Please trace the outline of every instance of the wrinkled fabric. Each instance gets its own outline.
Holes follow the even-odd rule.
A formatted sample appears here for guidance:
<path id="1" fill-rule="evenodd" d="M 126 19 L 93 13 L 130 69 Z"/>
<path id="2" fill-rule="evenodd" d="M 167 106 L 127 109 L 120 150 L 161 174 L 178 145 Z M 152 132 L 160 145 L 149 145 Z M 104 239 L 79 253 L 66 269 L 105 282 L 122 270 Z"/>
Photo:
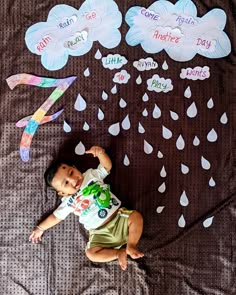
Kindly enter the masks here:
<path id="1" fill-rule="evenodd" d="M 79 57 L 70 57 L 65 67 L 57 71 L 48 71 L 41 65 L 40 57 L 30 52 L 26 47 L 24 38 L 27 28 L 36 23 L 46 21 L 50 9 L 61 1 L 40 0 L 36 1 L 2 0 L 1 5 L 1 40 L 0 159 L 0 294 L 5 295 L 90 295 L 158 294 L 163 295 L 183 294 L 188 295 L 236 295 L 235 271 L 236 227 L 236 172 L 235 129 L 236 123 L 235 48 L 235 1 L 205 0 L 194 1 L 200 17 L 215 7 L 223 9 L 227 16 L 225 31 L 231 40 L 232 52 L 226 58 L 210 59 L 198 55 L 190 61 L 181 63 L 170 59 L 164 50 L 157 54 L 146 54 L 139 45 L 133 47 L 126 45 L 125 36 L 129 28 L 124 19 L 128 9 L 135 5 L 147 7 L 153 2 L 148 0 L 132 1 L 116 1 L 123 17 L 121 28 L 122 39 L 120 45 L 113 49 L 106 49 L 96 41 L 88 53 Z M 84 252 L 89 234 L 80 226 L 76 216 L 71 215 L 63 222 L 44 233 L 42 244 L 31 244 L 27 239 L 38 222 L 53 212 L 59 203 L 54 191 L 44 185 L 44 171 L 54 158 L 66 158 L 74 161 L 82 172 L 98 166 L 98 160 L 90 155 L 75 155 L 75 148 L 81 140 L 87 150 L 93 145 L 103 146 L 114 164 L 106 181 L 125 207 L 135 209 L 142 213 L 144 220 L 144 231 L 138 248 L 145 253 L 144 259 L 129 260 L 126 272 L 121 270 L 117 261 L 102 264 L 89 262 Z M 31 145 L 29 162 L 22 162 L 19 153 L 19 144 L 24 129 L 14 126 L 18 120 L 34 113 L 55 89 L 23 85 L 19 85 L 11 91 L 4 79 L 19 73 L 29 73 L 44 77 L 63 78 L 76 75 L 77 79 L 53 106 L 47 115 L 52 115 L 64 107 L 64 112 L 54 121 L 39 126 Z M 117 84 L 117 93 L 112 95 L 111 90 L 114 86 L 113 77 L 120 69 L 111 71 L 103 67 L 101 61 L 94 58 L 98 48 L 104 57 L 111 53 L 124 55 L 128 62 L 123 68 L 132 76 L 127 84 Z M 146 83 L 154 74 L 171 79 L 174 89 L 167 93 L 148 92 Z M 209 66 L 211 76 L 203 81 L 180 79 L 181 68 Z M 140 72 L 133 66 L 133 62 L 150 56 L 159 64 L 156 70 Z M 74 105 L 79 93 L 88 104 L 84 112 L 75 110 Z M 108 128 L 119 121 L 121 130 L 117 136 L 109 135 Z M 187 110 L 194 101 L 198 115 L 192 119 L 187 116 Z M 218 136 L 216 142 L 208 142 L 207 135 L 213 128 Z M 181 134 L 185 147 L 180 151 L 175 145 Z M 152 118 L 155 103 L 162 113 L 159 118 Z M 129 114 L 130 129 L 122 129 L 122 122 Z M 173 133 L 170 139 L 162 138 L 165 127 Z M 65 1 L 69 5 L 79 8 L 83 1 Z M 64 119 L 70 126 L 72 131 L 67 133 L 63 130 Z M 190 98 L 185 98 L 184 93 L 189 85 L 192 93 Z M 226 124 L 221 124 L 220 119 L 225 112 L 228 119 Z M 210 169 L 203 169 L 204 158 L 211 164 Z M 121 98 L 127 103 L 125 109 L 118 106 Z M 98 120 L 99 109 L 104 113 L 104 120 Z M 179 120 L 172 120 L 171 112 L 178 114 Z M 139 122 L 145 130 L 144 134 L 138 131 Z M 168 71 L 161 68 L 165 60 L 168 65 Z M 200 142 L 199 146 L 193 144 L 195 135 Z M 90 76 L 86 77 L 83 72 L 89 67 Z M 103 90 L 108 94 L 107 100 L 102 99 Z M 123 164 L 125 156 L 129 159 L 129 166 Z M 89 131 L 82 129 L 86 121 L 89 126 Z M 141 85 L 135 82 L 140 74 L 142 81 Z M 189 170 L 187 174 L 181 173 L 181 168 L 186 170 L 186 165 Z M 216 186 L 208 185 L 212 178 Z M 144 153 L 144 145 L 150 153 Z"/>

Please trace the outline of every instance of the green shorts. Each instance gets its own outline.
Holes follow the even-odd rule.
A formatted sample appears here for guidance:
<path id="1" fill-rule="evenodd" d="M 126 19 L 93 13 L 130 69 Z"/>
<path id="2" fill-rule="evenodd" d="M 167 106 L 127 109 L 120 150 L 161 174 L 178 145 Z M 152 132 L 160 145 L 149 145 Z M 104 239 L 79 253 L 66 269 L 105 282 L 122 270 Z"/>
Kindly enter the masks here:
<path id="1" fill-rule="evenodd" d="M 94 247 L 111 248 L 118 249 L 122 247 L 123 245 L 127 243 L 128 235 L 128 219 L 133 210 L 128 210 L 124 208 L 120 208 L 117 213 L 115 217 L 107 223 L 97 229 L 93 229 L 89 231 L 89 241 L 87 244 L 86 250 Z"/>

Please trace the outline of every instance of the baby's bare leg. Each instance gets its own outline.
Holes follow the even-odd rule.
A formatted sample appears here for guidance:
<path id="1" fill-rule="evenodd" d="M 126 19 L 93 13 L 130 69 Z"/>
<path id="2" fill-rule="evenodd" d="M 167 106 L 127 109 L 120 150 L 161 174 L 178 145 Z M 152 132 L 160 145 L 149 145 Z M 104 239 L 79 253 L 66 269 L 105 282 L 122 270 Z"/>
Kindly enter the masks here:
<path id="1" fill-rule="evenodd" d="M 144 254 L 137 249 L 136 246 L 138 243 L 142 233 L 143 229 L 143 220 L 142 216 L 139 212 L 135 211 L 128 217 L 128 223 L 129 231 L 127 245 L 126 249 L 119 249 L 119 250 L 111 248 L 94 247 L 86 250 L 86 254 L 89 259 L 94 262 L 107 262 L 112 261 L 118 259 L 120 266 L 124 271 L 127 267 L 127 253 L 131 258 L 136 259 L 144 256 Z"/>
<path id="2" fill-rule="evenodd" d="M 125 249 L 119 249 L 119 250 L 111 248 L 94 247 L 87 250 L 86 249 L 86 254 L 89 259 L 94 262 L 107 262 L 112 261 L 118 259 L 120 265 L 123 270 L 125 270 L 127 267 L 127 254 Z"/>
<path id="3" fill-rule="evenodd" d="M 129 232 L 127 244 L 126 251 L 129 256 L 134 259 L 140 258 L 144 256 L 144 254 L 137 249 L 136 246 L 137 245 L 142 234 L 143 228 L 143 220 L 142 216 L 139 212 L 135 211 L 129 216 L 128 222 Z"/>

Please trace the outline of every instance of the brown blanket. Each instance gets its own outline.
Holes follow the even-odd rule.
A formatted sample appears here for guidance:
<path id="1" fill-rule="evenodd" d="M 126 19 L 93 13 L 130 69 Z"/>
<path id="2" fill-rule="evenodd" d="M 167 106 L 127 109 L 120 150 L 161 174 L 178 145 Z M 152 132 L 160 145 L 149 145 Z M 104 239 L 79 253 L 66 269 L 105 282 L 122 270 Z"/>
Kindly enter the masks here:
<path id="1" fill-rule="evenodd" d="M 123 18 L 130 7 L 137 5 L 147 7 L 153 2 L 148 0 L 138 1 L 116 0 L 123 17 L 121 28 L 122 39 L 119 47 L 108 50 L 96 42 L 88 53 L 80 57 L 70 57 L 66 66 L 56 71 L 48 71 L 41 65 L 40 57 L 27 50 L 24 39 L 26 30 L 33 24 L 46 20 L 50 9 L 61 1 L 40 0 L 36 1 L 1 0 L 1 52 L 0 147 L 0 202 L 1 206 L 0 239 L 0 295 L 78 295 L 119 295 L 131 294 L 190 295 L 236 295 L 235 271 L 236 227 L 236 182 L 235 125 L 236 121 L 235 50 L 235 1 L 205 0 L 194 1 L 198 10 L 198 16 L 202 16 L 214 8 L 222 8 L 228 16 L 225 31 L 231 40 L 232 52 L 226 58 L 210 59 L 198 55 L 189 62 L 175 62 L 163 51 L 157 54 L 147 54 L 140 46 L 130 47 L 124 40 L 129 27 Z M 45 186 L 43 176 L 45 170 L 54 157 L 72 158 L 83 171 L 98 164 L 97 160 L 88 155 L 80 156 L 75 154 L 75 148 L 80 140 L 87 149 L 94 144 L 105 148 L 113 163 L 112 171 L 105 181 L 111 185 L 111 189 L 127 208 L 134 208 L 141 212 L 144 218 L 144 231 L 139 247 L 146 257 L 136 261 L 129 259 L 128 268 L 125 272 L 120 269 L 117 261 L 101 264 L 89 262 L 84 253 L 88 233 L 79 224 L 78 217 L 71 215 L 63 222 L 45 233 L 42 243 L 34 245 L 27 241 L 32 229 L 60 203 L 54 192 Z M 18 120 L 35 112 L 51 93 L 51 89 L 19 84 L 14 90 L 10 90 L 5 79 L 17 73 L 28 73 L 44 77 L 63 78 L 74 75 L 78 78 L 47 114 L 53 114 L 64 107 L 64 112 L 54 121 L 40 126 L 33 139 L 30 151 L 30 161 L 24 163 L 19 157 L 19 143 L 24 129 L 14 126 Z M 114 73 L 121 71 L 104 69 L 100 60 L 94 58 L 98 48 L 104 57 L 110 53 L 124 55 L 129 62 L 122 67 L 132 76 L 127 84 L 117 85 L 117 94 L 112 94 Z M 168 93 L 148 91 L 146 81 L 155 74 L 172 80 L 174 89 Z M 181 68 L 209 66 L 210 78 L 203 80 L 180 79 Z M 159 69 L 139 72 L 133 66 L 133 62 L 150 56 L 159 63 Z M 122 129 L 116 137 L 108 133 L 108 129 L 112 124 L 123 121 L 128 114 L 131 126 L 128 130 Z M 74 105 L 79 92 L 86 101 L 87 109 L 80 112 L 75 110 Z M 196 117 L 190 118 L 186 112 L 194 101 L 197 111 Z M 152 114 L 155 104 L 161 109 L 161 116 L 155 119 Z M 78 9 L 83 1 L 71 1 L 64 3 Z M 68 134 L 62 129 L 65 120 L 72 129 Z M 148 155 L 144 150 L 144 142 L 154 148 Z M 163 138 L 163 130 L 173 132 L 170 139 Z M 185 98 L 184 93 L 189 85 L 192 93 L 190 98 Z M 181 136 L 185 144 L 183 149 L 176 148 L 176 142 L 181 143 Z M 121 98 L 128 104 L 124 109 L 118 106 Z M 103 120 L 98 119 L 99 107 L 105 115 Z M 126 154 L 130 162 L 129 167 L 123 164 Z M 145 130 L 144 134 L 138 131 L 139 122 Z M 85 122 L 90 126 L 89 131 L 82 130 Z M 168 71 L 161 68 L 165 60 L 168 65 Z M 140 74 L 143 83 L 137 85 L 136 80 Z M 102 99 L 103 90 L 109 95 L 107 100 Z M 83 72 L 89 67 L 90 76 L 86 77 Z M 149 98 L 146 102 L 142 98 L 146 92 Z M 171 118 L 178 113 L 178 121 Z M 148 116 L 142 113 L 146 109 Z M 217 134 L 216 142 L 214 130 Z M 210 163 L 210 168 L 205 166 Z"/>

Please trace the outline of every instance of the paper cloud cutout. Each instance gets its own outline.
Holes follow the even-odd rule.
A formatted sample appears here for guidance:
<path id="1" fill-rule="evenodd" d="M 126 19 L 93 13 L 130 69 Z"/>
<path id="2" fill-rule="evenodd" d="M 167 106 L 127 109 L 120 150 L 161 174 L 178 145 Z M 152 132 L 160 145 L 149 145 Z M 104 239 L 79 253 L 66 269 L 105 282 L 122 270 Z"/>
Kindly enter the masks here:
<path id="1" fill-rule="evenodd" d="M 136 6 L 130 8 L 126 14 L 125 19 L 130 28 L 126 36 L 126 41 L 131 47 L 140 44 L 144 51 L 153 54 L 165 50 L 172 59 L 176 61 L 188 61 L 194 58 L 196 54 L 211 58 L 218 58 L 226 56 L 230 53 L 231 49 L 230 40 L 223 30 L 226 23 L 226 15 L 224 11 L 220 9 L 213 9 L 202 17 L 197 17 L 197 10 L 195 4 L 190 0 L 178 0 L 175 5 L 168 1 L 159 0 L 155 2 L 147 8 Z"/>
<path id="2" fill-rule="evenodd" d="M 166 79 L 162 77 L 158 77 L 160 76 L 158 74 L 154 74 L 152 78 L 147 80 L 148 89 L 149 91 L 162 92 L 166 93 L 173 90 L 173 87 L 171 79 Z"/>
<path id="3" fill-rule="evenodd" d="M 120 84 L 126 84 L 130 78 L 131 77 L 129 73 L 126 70 L 122 70 L 122 71 L 115 74 L 113 80 L 113 82 Z"/>
<path id="4" fill-rule="evenodd" d="M 27 47 L 31 52 L 41 56 L 41 62 L 44 67 L 49 70 L 57 70 L 66 65 L 69 55 L 76 56 L 80 56 L 86 54 L 92 47 L 94 41 L 98 41 L 103 47 L 110 49 L 115 47 L 121 42 L 121 35 L 118 29 L 120 27 L 122 20 L 122 16 L 116 3 L 112 0 L 100 1 L 102 0 L 86 0 L 78 10 L 68 5 L 63 4 L 54 6 L 50 11 L 46 22 L 40 22 L 33 25 L 26 31 L 25 40 Z"/>
<path id="5" fill-rule="evenodd" d="M 210 70 L 208 66 L 205 66 L 203 67 L 198 66 L 192 69 L 192 68 L 181 69 L 180 79 L 198 80 L 202 80 L 206 79 L 210 77 Z"/>
<path id="6" fill-rule="evenodd" d="M 111 70 L 115 69 L 119 69 L 120 68 L 128 62 L 126 58 L 125 57 L 120 55 L 121 54 L 108 54 L 107 56 L 102 58 L 102 63 L 104 68 L 107 68 Z"/>
<path id="7" fill-rule="evenodd" d="M 135 61 L 133 62 L 133 66 L 139 71 L 143 71 L 147 70 L 156 69 L 158 67 L 158 63 L 155 61 L 150 57 L 149 57 L 145 59 L 140 59 L 137 61 Z"/>

